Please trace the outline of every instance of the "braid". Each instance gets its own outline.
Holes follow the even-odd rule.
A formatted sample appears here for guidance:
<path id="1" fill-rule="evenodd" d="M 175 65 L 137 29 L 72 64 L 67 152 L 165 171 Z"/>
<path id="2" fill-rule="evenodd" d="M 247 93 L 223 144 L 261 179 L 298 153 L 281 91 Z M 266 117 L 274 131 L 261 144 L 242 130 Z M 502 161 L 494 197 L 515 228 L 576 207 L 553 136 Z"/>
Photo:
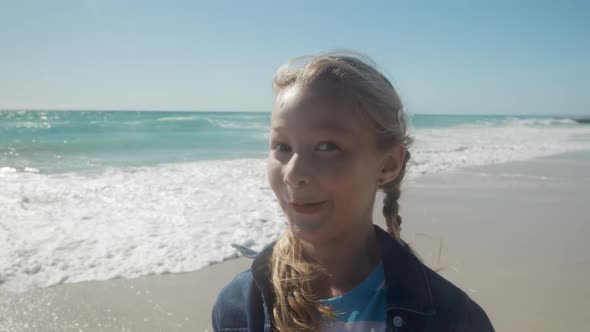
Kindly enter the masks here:
<path id="1" fill-rule="evenodd" d="M 394 187 L 386 191 L 384 190 L 385 194 L 383 206 L 383 214 L 385 217 L 386 224 L 388 233 L 389 233 L 395 238 L 399 239 L 400 237 L 402 220 L 399 214 L 399 207 L 398 200 L 401 194 L 401 190 L 397 187 Z"/>
<path id="2" fill-rule="evenodd" d="M 401 195 L 401 183 L 405 175 L 406 165 L 411 156 L 410 152 L 406 149 L 402 166 L 399 175 L 392 181 L 381 186 L 381 187 L 385 194 L 383 202 L 383 214 L 385 218 L 388 233 L 396 239 L 401 240 L 401 229 L 402 219 L 399 213 L 399 205 L 398 201 Z"/>
<path id="3" fill-rule="evenodd" d="M 321 319 L 336 319 L 331 307 L 320 303 L 318 297 L 313 288 L 313 283 L 325 275 L 320 267 L 316 264 L 305 261 L 302 256 L 303 254 L 300 242 L 294 238 L 291 232 L 287 231 L 279 239 L 275 245 L 271 258 L 272 284 L 276 302 L 272 309 L 273 331 L 286 332 L 320 330 Z"/>

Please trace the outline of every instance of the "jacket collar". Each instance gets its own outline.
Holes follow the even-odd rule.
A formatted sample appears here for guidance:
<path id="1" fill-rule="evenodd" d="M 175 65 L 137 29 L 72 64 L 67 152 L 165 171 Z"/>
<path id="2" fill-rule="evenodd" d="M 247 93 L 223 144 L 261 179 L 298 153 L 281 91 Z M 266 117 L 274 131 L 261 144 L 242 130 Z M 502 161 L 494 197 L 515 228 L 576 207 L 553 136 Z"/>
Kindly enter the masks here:
<path id="1" fill-rule="evenodd" d="M 435 311 L 429 282 L 426 274 L 425 267 L 409 249 L 406 245 L 392 237 L 376 224 L 375 229 L 381 247 L 385 278 L 387 290 L 386 299 L 388 306 L 388 310 L 401 310 L 424 315 L 433 315 Z M 267 246 L 258 254 L 247 248 L 240 246 L 232 245 L 247 257 L 254 258 L 251 268 L 254 281 L 262 293 L 264 302 L 268 306 L 274 302 L 271 281 L 270 260 L 275 242 Z"/>
<path id="2" fill-rule="evenodd" d="M 259 254 L 255 257 L 251 267 L 251 271 L 253 276 L 254 281 L 260 290 L 262 294 L 264 303 L 267 307 L 271 307 L 274 302 L 274 293 L 271 282 L 272 278 L 271 271 L 271 258 L 274 246 L 276 242 L 275 240 L 274 242 L 265 247 Z"/>
<path id="3" fill-rule="evenodd" d="M 235 243 L 231 245 L 236 249 L 245 257 L 254 259 L 250 269 L 255 283 L 260 290 L 262 294 L 265 305 L 273 303 L 271 280 L 271 272 L 270 265 L 273 249 L 276 241 L 274 241 L 262 249 L 260 253 L 244 246 Z"/>
<path id="4" fill-rule="evenodd" d="M 408 246 L 404 243 L 391 237 L 388 233 L 376 225 L 375 228 L 381 247 L 387 293 L 386 292 L 388 310 L 397 309 L 425 315 L 433 315 L 435 312 L 429 281 L 426 274 L 425 267 L 411 251 Z"/>

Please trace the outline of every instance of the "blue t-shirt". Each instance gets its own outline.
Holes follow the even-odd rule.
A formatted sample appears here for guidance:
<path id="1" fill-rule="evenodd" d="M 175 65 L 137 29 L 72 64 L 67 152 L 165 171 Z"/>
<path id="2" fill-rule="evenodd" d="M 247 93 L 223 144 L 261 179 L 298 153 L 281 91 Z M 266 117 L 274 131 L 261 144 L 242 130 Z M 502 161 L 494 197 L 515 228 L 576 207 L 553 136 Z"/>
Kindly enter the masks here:
<path id="1" fill-rule="evenodd" d="M 321 303 L 329 306 L 333 309 L 336 316 L 336 321 L 325 321 L 321 331 L 324 332 L 347 331 L 380 332 L 386 331 L 386 296 L 383 263 L 380 263 L 369 275 L 362 283 L 350 291 L 340 296 L 328 299 L 320 300 Z"/>

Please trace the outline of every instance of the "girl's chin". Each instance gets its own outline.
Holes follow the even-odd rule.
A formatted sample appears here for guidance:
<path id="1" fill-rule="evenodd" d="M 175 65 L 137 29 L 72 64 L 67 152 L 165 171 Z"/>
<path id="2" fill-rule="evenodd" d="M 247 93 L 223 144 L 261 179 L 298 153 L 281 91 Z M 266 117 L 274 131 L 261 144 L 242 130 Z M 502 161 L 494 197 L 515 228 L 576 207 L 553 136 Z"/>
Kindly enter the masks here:
<path id="1" fill-rule="evenodd" d="M 315 233 L 321 229 L 323 224 L 323 222 L 318 220 L 319 221 L 301 220 L 291 220 L 290 222 L 291 230 L 296 233 Z"/>
<path id="2" fill-rule="evenodd" d="M 294 237 L 302 241 L 310 243 L 319 243 L 325 241 L 328 237 L 325 231 L 323 222 L 301 222 L 289 221 L 289 227 Z"/>

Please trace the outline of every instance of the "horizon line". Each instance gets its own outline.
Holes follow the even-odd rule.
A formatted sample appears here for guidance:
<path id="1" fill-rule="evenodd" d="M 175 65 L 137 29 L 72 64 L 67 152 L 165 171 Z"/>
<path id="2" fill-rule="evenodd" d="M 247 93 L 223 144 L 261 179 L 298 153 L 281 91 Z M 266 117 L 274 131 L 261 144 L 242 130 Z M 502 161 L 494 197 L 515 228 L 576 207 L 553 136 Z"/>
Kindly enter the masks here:
<path id="1" fill-rule="evenodd" d="M 233 110 L 209 110 L 187 109 L 97 109 L 91 108 L 87 109 L 59 108 L 0 108 L 0 112 L 162 112 L 197 113 L 270 113 L 273 111 L 257 111 L 243 110 L 239 111 Z M 484 113 L 480 114 L 466 113 L 439 113 L 417 112 L 411 112 L 405 111 L 406 115 L 430 115 L 435 116 L 439 115 L 462 116 L 504 116 L 527 117 L 535 116 L 548 117 L 572 118 L 583 119 L 590 117 L 590 113 L 585 115 L 579 114 L 522 114 L 494 113 Z"/>

